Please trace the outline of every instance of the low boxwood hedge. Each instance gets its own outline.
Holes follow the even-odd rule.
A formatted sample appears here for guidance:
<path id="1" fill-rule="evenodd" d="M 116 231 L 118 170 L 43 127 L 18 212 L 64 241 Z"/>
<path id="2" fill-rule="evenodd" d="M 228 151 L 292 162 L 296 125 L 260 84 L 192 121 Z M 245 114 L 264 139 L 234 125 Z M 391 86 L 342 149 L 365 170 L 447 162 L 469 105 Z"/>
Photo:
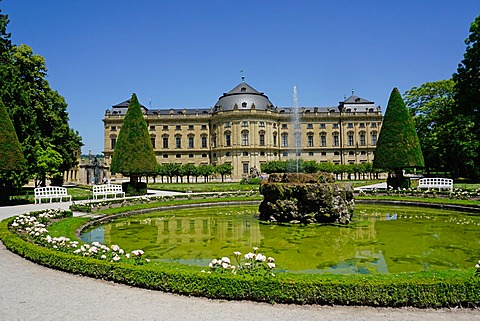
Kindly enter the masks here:
<path id="1" fill-rule="evenodd" d="M 433 307 L 476 307 L 480 301 L 480 277 L 475 276 L 474 269 L 470 270 L 368 275 L 308 275 L 280 273 L 273 277 L 262 277 L 246 275 L 233 275 L 229 273 L 213 273 L 201 272 L 199 267 L 168 263 L 152 263 L 137 266 L 118 262 L 109 262 L 57 251 L 39 246 L 23 240 L 16 233 L 9 230 L 9 225 L 15 218 L 7 218 L 0 223 L 0 238 L 9 250 L 43 266 L 92 277 L 144 288 L 193 296 L 200 296 L 219 299 L 304 304 L 361 305 L 398 307 L 409 306 L 422 308 Z"/>

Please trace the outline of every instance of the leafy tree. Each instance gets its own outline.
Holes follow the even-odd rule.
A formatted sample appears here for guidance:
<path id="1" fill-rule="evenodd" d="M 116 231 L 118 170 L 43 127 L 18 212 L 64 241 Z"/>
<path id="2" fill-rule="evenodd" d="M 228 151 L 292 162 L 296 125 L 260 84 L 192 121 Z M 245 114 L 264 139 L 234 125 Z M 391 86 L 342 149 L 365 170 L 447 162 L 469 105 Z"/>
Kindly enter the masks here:
<path id="1" fill-rule="evenodd" d="M 314 173 L 318 172 L 318 163 L 315 161 L 304 161 L 302 165 L 303 171 L 303 172 L 308 173 Z"/>
<path id="2" fill-rule="evenodd" d="M 25 166 L 25 162 L 21 146 L 19 142 L 12 122 L 5 109 L 4 103 L 0 99 L 0 172 L 6 174 L 11 171 L 19 171 L 23 170 Z M 8 180 L 2 180 L 0 174 L 0 204 L 9 200 L 9 196 L 13 187 L 8 184 Z"/>
<path id="3" fill-rule="evenodd" d="M 148 131 L 147 125 L 138 101 L 136 94 L 133 93 L 129 103 L 128 109 L 115 146 L 111 164 L 111 171 L 114 173 L 121 173 L 122 175 L 130 177 L 130 185 L 136 190 L 138 182 L 138 177 L 147 174 L 155 172 L 157 163 L 153 148 Z"/>
<path id="4" fill-rule="evenodd" d="M 425 166 L 427 171 L 432 170 L 437 172 L 443 170 L 453 171 L 452 165 L 457 156 L 450 151 L 457 149 L 458 141 L 452 138 L 456 136 L 455 132 L 461 132 L 459 128 L 452 132 L 453 126 L 453 111 L 455 107 L 455 102 L 453 97 L 454 89 L 454 81 L 452 79 L 426 83 L 408 90 L 404 95 L 405 102 L 413 118 L 425 160 Z"/>
<path id="5" fill-rule="evenodd" d="M 461 156 L 454 165 L 458 175 L 480 176 L 480 15 L 471 23 L 469 31 L 471 35 L 465 40 L 466 46 L 466 50 L 464 54 L 464 58 L 458 66 L 457 71 L 453 76 L 453 80 L 455 81 L 454 94 L 456 105 L 454 122 L 466 131 L 466 136 L 458 137 L 462 139 L 463 144 L 457 150 L 449 151 Z"/>
<path id="6" fill-rule="evenodd" d="M 39 155 L 36 155 L 37 163 L 37 167 L 35 179 L 41 181 L 43 187 L 45 184 L 45 180 L 47 176 L 51 177 L 55 174 L 59 173 L 63 160 L 61 154 L 57 152 L 52 144 L 49 144 L 46 149 L 39 147 L 36 149 Z"/>
<path id="7" fill-rule="evenodd" d="M 195 172 L 197 171 L 197 167 L 195 167 L 195 165 L 188 163 L 190 164 L 183 164 L 182 167 L 182 172 L 187 178 L 187 183 L 190 183 L 190 176 L 195 176 Z"/>
<path id="8" fill-rule="evenodd" d="M 221 175 L 222 182 L 224 182 L 224 176 L 229 175 L 231 175 L 233 168 L 231 164 L 229 163 L 225 163 L 216 167 L 216 172 Z"/>
<path id="9" fill-rule="evenodd" d="M 0 14 L 0 98 L 6 106 L 9 115 L 13 122 L 18 139 L 21 144 L 26 162 L 26 166 L 22 172 L 13 174 L 2 173 L 2 180 L 9 180 L 12 187 L 18 188 L 24 184 L 33 176 L 38 176 L 39 165 L 37 156 L 41 154 L 41 150 L 45 150 L 50 146 L 62 156 L 61 171 L 67 170 L 76 164 L 75 154 L 81 146 L 81 139 L 78 133 L 73 131 L 68 124 L 68 114 L 66 110 L 67 105 L 63 97 L 53 90 L 46 79 L 47 71 L 44 58 L 33 53 L 32 49 L 25 45 L 15 46 L 10 42 L 10 34 L 5 31 L 9 21 L 7 15 Z"/>
<path id="10" fill-rule="evenodd" d="M 403 168 L 424 167 L 424 161 L 419 140 L 415 128 L 412 118 L 397 88 L 394 88 L 390 96 L 378 140 L 374 158 L 373 167 L 395 172 L 395 179 L 388 182 L 392 187 L 397 188 L 404 186 Z"/>
<path id="11" fill-rule="evenodd" d="M 172 183 L 173 179 L 173 177 L 178 176 L 180 173 L 181 164 L 171 163 L 167 163 L 162 165 L 163 166 L 163 170 L 165 174 L 165 175 L 169 177 L 169 182 Z"/>
<path id="12" fill-rule="evenodd" d="M 199 165 L 197 169 L 199 174 L 204 177 L 204 182 L 208 182 L 209 180 L 209 176 L 214 174 L 215 172 L 215 168 L 213 165 L 207 164 L 202 164 L 204 165 Z"/>

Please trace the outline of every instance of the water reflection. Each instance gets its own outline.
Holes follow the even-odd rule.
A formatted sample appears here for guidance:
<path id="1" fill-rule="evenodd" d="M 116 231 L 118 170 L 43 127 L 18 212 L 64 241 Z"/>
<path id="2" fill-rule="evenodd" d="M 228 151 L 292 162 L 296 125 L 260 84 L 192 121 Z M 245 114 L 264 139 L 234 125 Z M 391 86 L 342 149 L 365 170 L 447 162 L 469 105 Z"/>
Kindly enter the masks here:
<path id="1" fill-rule="evenodd" d="M 480 239 L 476 232 L 480 224 L 479 218 L 460 213 L 420 208 L 375 206 L 374 210 L 357 205 L 354 224 L 348 227 L 327 225 L 285 226 L 264 224 L 256 218 L 257 206 L 247 206 L 242 208 L 222 207 L 170 211 L 121 219 L 84 233 L 81 237 L 87 241 L 97 241 L 107 244 L 117 244 L 126 250 L 143 249 L 150 259 L 205 265 L 213 258 L 232 255 L 233 251 L 250 252 L 255 245 L 266 255 L 275 257 L 278 269 L 302 273 L 389 273 L 470 267 L 477 259 L 476 252 Z"/>

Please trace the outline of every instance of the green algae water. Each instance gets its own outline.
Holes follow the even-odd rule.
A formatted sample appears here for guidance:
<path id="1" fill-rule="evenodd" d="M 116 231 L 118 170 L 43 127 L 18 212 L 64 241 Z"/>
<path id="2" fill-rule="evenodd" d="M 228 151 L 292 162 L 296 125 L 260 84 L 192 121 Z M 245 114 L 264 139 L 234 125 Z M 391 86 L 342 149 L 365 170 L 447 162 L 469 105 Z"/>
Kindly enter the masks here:
<path id="1" fill-rule="evenodd" d="M 480 216 L 474 214 L 421 207 L 366 205 L 357 203 L 353 223 L 348 226 L 320 225 L 296 225 L 290 226 L 272 225 L 258 220 L 258 206 L 238 206 L 180 209 L 150 213 L 122 218 L 84 232 L 81 237 L 86 242 L 98 241 L 108 245 L 117 244 L 128 252 L 139 248 L 145 251 L 145 257 L 154 260 L 196 265 L 206 267 L 212 259 L 227 256 L 233 259 L 233 251 L 239 251 L 245 254 L 252 251 L 252 247 L 259 247 L 259 253 L 276 258 L 277 272 L 286 271 L 297 273 L 327 273 L 350 274 L 393 273 L 472 268 L 480 256 Z"/>

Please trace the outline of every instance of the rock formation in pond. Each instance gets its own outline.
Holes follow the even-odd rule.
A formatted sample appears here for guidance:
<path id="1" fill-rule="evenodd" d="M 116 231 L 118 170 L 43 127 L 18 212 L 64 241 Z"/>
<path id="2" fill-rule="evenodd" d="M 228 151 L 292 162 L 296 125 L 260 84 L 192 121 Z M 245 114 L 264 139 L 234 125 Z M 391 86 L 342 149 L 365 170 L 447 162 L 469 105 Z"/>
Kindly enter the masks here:
<path id="1" fill-rule="evenodd" d="M 301 223 L 333 223 L 348 224 L 353 216 L 354 206 L 354 199 L 353 190 L 350 184 L 343 184 L 335 183 L 332 175 L 327 173 L 315 174 L 308 174 L 287 173 L 283 174 L 270 174 L 267 182 L 263 182 L 260 187 L 260 193 L 265 197 L 259 207 L 260 217 L 261 220 L 276 222 Z"/>

